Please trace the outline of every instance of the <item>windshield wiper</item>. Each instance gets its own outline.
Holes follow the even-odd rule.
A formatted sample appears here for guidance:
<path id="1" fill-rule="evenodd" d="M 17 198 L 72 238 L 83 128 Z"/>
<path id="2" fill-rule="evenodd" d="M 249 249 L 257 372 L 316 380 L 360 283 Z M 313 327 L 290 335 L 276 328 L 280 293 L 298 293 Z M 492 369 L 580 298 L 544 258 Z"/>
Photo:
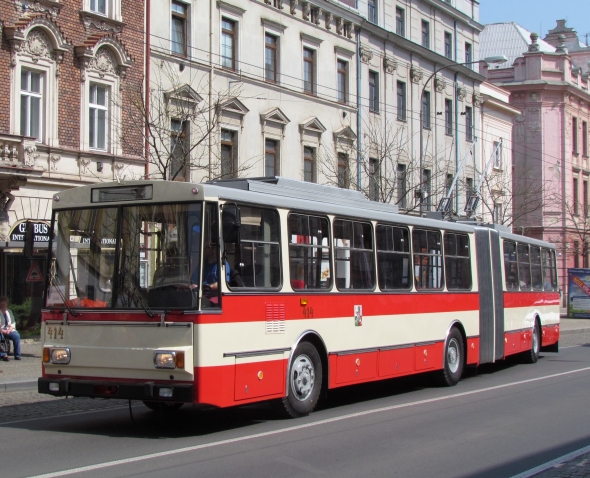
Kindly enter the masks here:
<path id="1" fill-rule="evenodd" d="M 61 289 L 61 285 L 59 284 L 59 280 L 55 273 L 51 273 L 49 281 L 50 283 L 50 287 L 54 287 L 61 299 L 64 305 L 64 306 L 73 317 L 77 317 L 78 313 L 73 310 L 68 303 L 64 294 Z M 65 291 L 65 285 L 64 288 Z"/>
<path id="2" fill-rule="evenodd" d="M 131 280 L 126 269 L 121 268 L 120 273 L 120 286 L 118 291 L 117 289 L 117 302 L 122 300 L 121 294 L 123 291 L 123 289 L 127 289 L 127 295 L 129 299 L 137 304 L 139 304 L 150 318 L 153 318 L 155 314 L 154 313 L 149 306 L 145 298 L 141 293 L 136 286 Z"/>

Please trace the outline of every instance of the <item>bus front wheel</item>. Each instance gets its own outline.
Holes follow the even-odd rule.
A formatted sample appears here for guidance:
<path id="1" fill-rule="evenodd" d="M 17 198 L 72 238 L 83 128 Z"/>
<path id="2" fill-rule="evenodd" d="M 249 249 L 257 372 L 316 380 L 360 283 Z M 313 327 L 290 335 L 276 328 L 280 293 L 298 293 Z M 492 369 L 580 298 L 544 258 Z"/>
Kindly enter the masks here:
<path id="1" fill-rule="evenodd" d="M 287 395 L 283 400 L 284 407 L 288 415 L 294 418 L 305 416 L 312 412 L 317 404 L 320 394 L 323 379 L 321 359 L 315 347 L 311 344 L 307 342 L 302 342 L 297 347 L 294 352 L 292 361 L 288 371 L 288 388 Z"/>

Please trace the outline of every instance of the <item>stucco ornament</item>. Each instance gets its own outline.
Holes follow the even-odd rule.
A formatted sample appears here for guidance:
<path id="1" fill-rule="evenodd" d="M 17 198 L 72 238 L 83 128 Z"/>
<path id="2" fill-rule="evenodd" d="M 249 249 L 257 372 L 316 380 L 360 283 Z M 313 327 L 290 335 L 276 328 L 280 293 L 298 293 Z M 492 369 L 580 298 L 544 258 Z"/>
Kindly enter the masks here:
<path id="1" fill-rule="evenodd" d="M 331 12 L 326 12 L 325 15 L 325 27 L 327 30 L 331 30 L 331 25 L 333 18 L 333 13 Z"/>
<path id="2" fill-rule="evenodd" d="M 538 93 L 534 92 L 533 92 L 531 93 L 530 93 L 529 97 L 531 101 L 536 102 L 540 100 L 540 97 Z"/>
<path id="3" fill-rule="evenodd" d="M 118 25 L 113 25 L 101 20 L 96 19 L 89 16 L 85 16 L 82 18 L 85 30 L 89 30 L 91 26 L 102 32 L 113 32 L 117 34 L 121 33 L 122 27 Z M 265 0 L 266 3 L 270 4 L 272 0 Z"/>
<path id="4" fill-rule="evenodd" d="M 422 80 L 423 76 L 423 71 L 415 67 L 410 68 L 410 75 L 413 83 L 418 83 Z"/>
<path id="5" fill-rule="evenodd" d="M 308 21 L 310 18 L 311 6 L 309 2 L 302 2 L 302 16 L 303 20 Z"/>
<path id="6" fill-rule="evenodd" d="M 37 154 L 37 149 L 35 145 L 29 145 L 24 148 L 25 151 L 24 164 L 26 166 L 32 167 L 35 166 L 35 161 L 39 156 L 38 152 Z"/>
<path id="7" fill-rule="evenodd" d="M 343 18 L 337 18 L 336 25 L 336 30 L 339 35 L 341 35 L 343 34 L 344 26 L 344 22 Z"/>
<path id="8" fill-rule="evenodd" d="M 24 51 L 32 56 L 34 61 L 38 61 L 39 58 L 48 58 L 53 59 L 53 51 L 51 43 L 45 33 L 38 29 L 33 29 L 29 34 L 24 45 Z"/>
<path id="9" fill-rule="evenodd" d="M 49 5 L 44 5 L 37 1 L 23 0 L 14 0 L 15 7 L 20 16 L 30 12 L 31 13 L 48 13 L 51 17 L 54 22 L 57 17 L 59 12 L 59 8 L 55 6 Z"/>
<path id="10" fill-rule="evenodd" d="M 373 57 L 373 52 L 365 47 L 361 47 L 360 50 L 361 61 L 364 63 L 369 64 Z"/>
<path id="11" fill-rule="evenodd" d="M 318 26 L 319 26 L 321 22 L 322 10 L 323 9 L 319 8 L 315 10 L 314 19 L 314 23 Z"/>
<path id="12" fill-rule="evenodd" d="M 446 84 L 445 80 L 443 78 L 435 77 L 434 83 L 437 91 L 440 92 L 444 91 Z"/>
<path id="13" fill-rule="evenodd" d="M 290 13 L 293 15 L 297 14 L 296 13 L 298 2 L 298 0 L 291 0 L 290 5 Z"/>
<path id="14" fill-rule="evenodd" d="M 61 159 L 61 155 L 57 154 L 53 154 L 51 155 L 50 156 L 50 160 L 51 164 L 50 167 L 52 171 L 56 171 L 57 169 L 57 164 L 60 160 Z"/>
<path id="15" fill-rule="evenodd" d="M 465 100 L 465 99 L 467 95 L 466 89 L 463 87 L 459 87 L 458 90 L 457 97 L 458 95 L 458 100 L 461 101 Z"/>
<path id="16" fill-rule="evenodd" d="M 80 172 L 84 174 L 86 174 L 88 171 L 88 167 L 91 161 L 89 158 L 80 158 Z"/>
<path id="17" fill-rule="evenodd" d="M 538 43 L 538 39 L 539 35 L 537 33 L 533 32 L 530 36 L 531 42 L 528 49 L 529 52 L 539 52 L 540 50 L 540 46 Z"/>
<path id="18" fill-rule="evenodd" d="M 117 74 L 116 67 L 116 62 L 112 54 L 108 50 L 107 48 L 100 48 L 97 52 L 94 58 L 89 62 L 89 68 L 90 68 L 99 72 L 99 76 L 103 77 L 106 73 L 116 75 Z"/>
<path id="19" fill-rule="evenodd" d="M 484 102 L 483 96 L 478 94 L 475 94 L 474 92 L 472 102 L 473 100 L 473 105 L 476 107 L 481 107 L 481 106 Z"/>
<path id="20" fill-rule="evenodd" d="M 558 42 L 559 40 L 558 46 L 556 49 L 556 53 L 563 53 L 568 54 L 568 51 L 566 47 L 565 46 L 565 36 L 562 34 L 561 33 L 558 37 Z"/>
<path id="21" fill-rule="evenodd" d="M 387 73 L 392 74 L 394 73 L 398 66 L 397 62 L 392 58 L 388 57 L 384 57 L 384 68 Z"/>

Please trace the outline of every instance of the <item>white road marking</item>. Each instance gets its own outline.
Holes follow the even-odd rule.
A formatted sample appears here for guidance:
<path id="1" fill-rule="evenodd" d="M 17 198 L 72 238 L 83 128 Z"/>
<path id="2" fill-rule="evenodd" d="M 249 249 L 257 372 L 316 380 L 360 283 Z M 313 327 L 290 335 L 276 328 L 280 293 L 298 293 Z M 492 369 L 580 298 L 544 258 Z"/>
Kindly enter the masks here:
<path id="1" fill-rule="evenodd" d="M 512 477 L 513 478 L 528 478 L 547 470 L 557 465 L 574 459 L 586 453 L 590 452 L 590 445 L 582 448 L 568 454 L 562 456 L 543 464 L 519 474 Z"/>
<path id="2" fill-rule="evenodd" d="M 57 415 L 46 416 L 6 422 L 0 422 L 0 427 L 5 427 L 3 426 L 10 425 L 20 423 L 50 419 L 57 418 L 61 418 L 80 415 L 118 410 L 128 410 L 128 406 L 123 407 L 116 407 L 101 409 L 91 410 L 87 410 L 79 412 L 68 413 Z M 138 406 L 140 405 L 132 405 L 132 409 Z"/>
<path id="3" fill-rule="evenodd" d="M 579 369 L 520 381 L 476 390 L 427 399 L 348 414 L 338 417 L 331 418 L 271 431 L 254 434 L 223 440 L 166 451 L 106 462 L 34 476 L 29 478 L 50 478 L 97 470 L 109 467 L 128 464 L 142 461 L 157 458 L 230 444 L 281 434 L 364 416 L 420 405 L 492 391 L 572 374 L 581 372 L 590 371 L 590 366 Z"/>

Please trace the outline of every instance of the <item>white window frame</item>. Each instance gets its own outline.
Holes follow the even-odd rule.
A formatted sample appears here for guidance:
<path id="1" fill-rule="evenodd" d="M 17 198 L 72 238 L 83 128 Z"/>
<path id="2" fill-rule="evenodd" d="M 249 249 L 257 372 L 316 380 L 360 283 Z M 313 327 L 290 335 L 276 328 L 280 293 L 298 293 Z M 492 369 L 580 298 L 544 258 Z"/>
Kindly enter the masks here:
<path id="1" fill-rule="evenodd" d="M 84 151 L 103 151 L 115 155 L 121 155 L 122 149 L 119 139 L 120 136 L 119 131 L 121 127 L 121 109 L 118 101 L 113 101 L 113 95 L 118 95 L 120 79 L 112 75 L 104 75 L 101 77 L 98 72 L 87 70 L 86 73 L 87 78 L 82 87 L 80 140 L 80 148 Z M 90 125 L 89 111 L 90 105 L 90 84 L 95 84 L 109 88 L 108 117 L 106 132 L 107 138 L 107 144 L 105 150 L 90 147 L 89 137 Z"/>
<path id="2" fill-rule="evenodd" d="M 493 144 L 494 159 L 493 168 L 499 170 L 503 169 L 502 168 L 502 144 L 499 143 L 499 141 L 494 141 Z M 499 148 L 496 150 L 497 146 Z"/>
<path id="3" fill-rule="evenodd" d="M 53 147 L 59 147 L 58 130 L 58 83 L 56 75 L 57 67 L 56 62 L 46 57 L 32 57 L 23 52 L 15 56 L 16 66 L 12 69 L 10 93 L 11 106 L 10 134 L 20 135 L 21 115 L 20 111 L 21 103 L 21 73 L 23 69 L 43 73 L 43 98 L 40 130 L 41 134 L 37 142 Z M 51 35 L 43 29 L 38 28 L 46 34 L 50 42 L 52 41 Z"/>
<path id="4" fill-rule="evenodd" d="M 100 16 L 111 19 L 122 23 L 121 6 L 122 0 L 105 0 L 105 13 L 102 13 L 97 10 L 92 10 L 92 5 L 93 1 L 94 1 L 95 5 L 99 2 L 97 0 L 83 0 L 83 10 L 94 15 Z"/>
<path id="5" fill-rule="evenodd" d="M 99 4 L 101 0 L 89 0 L 89 11 L 93 12 L 94 13 L 108 17 L 108 10 L 109 4 L 108 0 L 104 0 L 104 12 L 99 11 Z"/>
<path id="6" fill-rule="evenodd" d="M 89 86 L 89 103 L 88 114 L 89 134 L 93 127 L 94 122 L 95 140 L 95 144 L 90 144 L 90 133 L 89 136 L 89 148 L 93 150 L 104 151 L 108 151 L 110 145 L 111 139 L 109 134 L 110 116 L 109 106 L 111 102 L 111 93 L 108 86 L 95 82 L 91 82 Z M 98 131 L 99 120 L 98 117 L 99 111 L 105 111 L 104 144 L 104 148 L 99 146 Z M 105 90 L 105 105 L 102 105 L 93 101 L 93 91 L 96 92 L 98 88 Z"/>
<path id="7" fill-rule="evenodd" d="M 221 153 L 222 134 L 223 130 L 229 131 L 233 134 L 232 143 L 232 152 L 233 174 L 236 179 L 238 177 L 239 167 L 240 152 L 239 148 L 240 146 L 240 136 L 239 138 L 240 129 L 235 127 L 234 125 L 229 125 L 225 123 L 221 123 L 219 130 L 219 172 L 221 173 L 222 164 Z"/>
<path id="8" fill-rule="evenodd" d="M 219 38 L 218 45 L 218 61 L 219 67 L 224 69 L 226 71 L 231 71 L 238 72 L 240 69 L 240 59 L 241 57 L 240 50 L 242 42 L 241 39 L 241 25 L 242 17 L 240 13 L 238 16 L 239 11 L 235 10 L 223 2 L 223 6 L 228 8 L 220 8 L 218 31 Z M 235 23 L 234 40 L 234 61 L 233 70 L 222 66 L 222 52 L 223 30 L 222 24 L 224 18 L 225 18 Z"/>
<path id="9" fill-rule="evenodd" d="M 37 142 L 42 142 L 44 121 L 43 122 L 44 104 L 44 88 L 45 80 L 43 72 L 25 68 L 26 69 L 21 69 L 21 77 L 19 82 L 22 83 L 22 75 L 25 71 L 29 74 L 29 78 L 28 82 L 30 86 L 30 82 L 31 74 L 36 74 L 40 76 L 40 92 L 34 92 L 29 89 L 24 91 L 21 83 L 20 105 L 20 111 L 22 115 L 22 105 L 23 101 L 27 101 L 27 107 L 26 109 L 28 113 L 26 131 L 23 132 L 21 127 L 21 134 L 31 137 L 30 126 L 31 98 L 37 98 L 40 100 L 39 105 L 39 134 L 37 138 Z"/>
<path id="10" fill-rule="evenodd" d="M 190 24 L 191 4 L 186 2 L 182 0 L 176 0 L 174 1 L 170 1 L 170 52 L 174 55 L 187 56 L 191 56 L 190 39 L 191 38 L 190 31 Z M 182 53 L 175 52 L 172 47 L 173 43 L 172 39 L 173 23 L 173 18 L 174 16 L 173 12 L 172 7 L 174 3 L 183 4 L 186 10 L 184 18 L 184 40 L 183 47 L 185 51 Z"/>

